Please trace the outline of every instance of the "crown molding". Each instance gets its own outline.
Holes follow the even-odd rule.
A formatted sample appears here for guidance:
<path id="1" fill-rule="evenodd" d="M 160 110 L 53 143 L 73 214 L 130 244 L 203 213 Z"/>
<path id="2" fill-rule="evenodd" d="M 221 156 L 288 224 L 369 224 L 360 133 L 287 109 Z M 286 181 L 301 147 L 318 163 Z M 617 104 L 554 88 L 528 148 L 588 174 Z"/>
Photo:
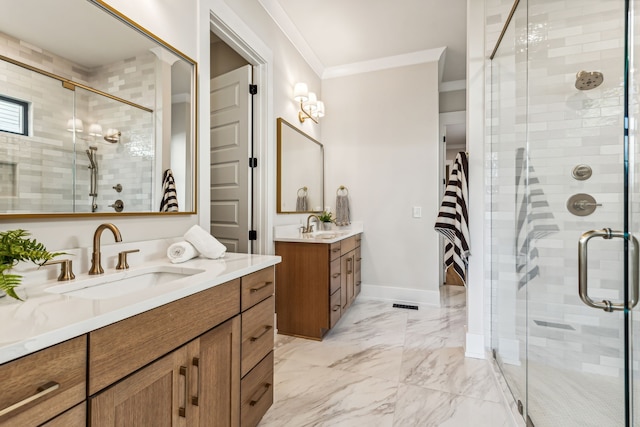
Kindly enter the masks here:
<path id="1" fill-rule="evenodd" d="M 446 50 L 446 46 L 437 48 L 425 50 L 404 54 L 380 58 L 332 67 L 325 68 L 322 79 L 328 79 L 369 72 L 400 67 L 430 62 L 438 62 Z"/>
<path id="2" fill-rule="evenodd" d="M 277 0 L 258 0 L 261 5 L 270 16 L 283 33 L 290 41 L 295 48 L 318 76 L 322 77 L 325 67 L 308 44 L 295 25 L 283 9 Z"/>

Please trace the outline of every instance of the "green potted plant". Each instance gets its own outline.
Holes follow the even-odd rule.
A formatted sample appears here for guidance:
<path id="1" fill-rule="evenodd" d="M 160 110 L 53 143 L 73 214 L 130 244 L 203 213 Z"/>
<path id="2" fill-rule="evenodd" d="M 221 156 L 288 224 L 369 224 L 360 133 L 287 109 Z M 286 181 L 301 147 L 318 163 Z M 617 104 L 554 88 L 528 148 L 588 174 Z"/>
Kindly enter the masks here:
<path id="1" fill-rule="evenodd" d="M 322 222 L 322 226 L 324 230 L 326 230 L 330 229 L 331 225 L 334 221 L 332 214 L 330 211 L 323 211 L 319 216 L 318 214 L 318 219 Z"/>
<path id="2" fill-rule="evenodd" d="M 11 273 L 11 269 L 17 265 L 20 261 L 30 261 L 40 266 L 46 262 L 63 253 L 54 253 L 48 252 L 45 246 L 34 239 L 28 239 L 29 234 L 26 230 L 18 229 L 0 232 L 0 291 L 4 291 L 8 295 L 19 300 L 23 300 L 15 293 L 15 288 L 21 284 L 22 276 Z"/>

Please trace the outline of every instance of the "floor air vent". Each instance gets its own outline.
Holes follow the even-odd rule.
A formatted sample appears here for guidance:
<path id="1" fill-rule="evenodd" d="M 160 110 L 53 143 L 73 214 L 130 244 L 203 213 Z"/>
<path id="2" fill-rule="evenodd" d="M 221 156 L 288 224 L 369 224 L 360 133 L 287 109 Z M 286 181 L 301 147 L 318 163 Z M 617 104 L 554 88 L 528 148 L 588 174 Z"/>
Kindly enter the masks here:
<path id="1" fill-rule="evenodd" d="M 418 310 L 418 306 L 417 305 L 413 305 L 401 304 L 394 303 L 393 306 L 395 308 L 401 308 L 405 309 Z"/>

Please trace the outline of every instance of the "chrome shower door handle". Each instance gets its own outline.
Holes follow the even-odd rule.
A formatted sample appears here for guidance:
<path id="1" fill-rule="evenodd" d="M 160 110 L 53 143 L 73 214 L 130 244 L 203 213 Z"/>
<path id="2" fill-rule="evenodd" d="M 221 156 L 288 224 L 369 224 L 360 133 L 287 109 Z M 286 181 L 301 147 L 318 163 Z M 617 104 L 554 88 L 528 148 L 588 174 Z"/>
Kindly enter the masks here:
<path id="1" fill-rule="evenodd" d="M 579 295 L 582 301 L 588 306 L 595 308 L 602 309 L 608 312 L 625 310 L 625 303 L 614 303 L 608 300 L 597 302 L 591 299 L 588 294 L 588 243 L 591 238 L 596 237 L 601 237 L 605 239 L 620 238 L 630 240 L 633 245 L 633 256 L 631 265 L 632 269 L 632 297 L 628 304 L 629 309 L 637 305 L 639 298 L 639 247 L 638 240 L 632 235 L 625 236 L 625 232 L 611 230 L 609 227 L 601 230 L 593 230 L 583 233 L 579 240 L 578 249 L 578 279 Z"/>

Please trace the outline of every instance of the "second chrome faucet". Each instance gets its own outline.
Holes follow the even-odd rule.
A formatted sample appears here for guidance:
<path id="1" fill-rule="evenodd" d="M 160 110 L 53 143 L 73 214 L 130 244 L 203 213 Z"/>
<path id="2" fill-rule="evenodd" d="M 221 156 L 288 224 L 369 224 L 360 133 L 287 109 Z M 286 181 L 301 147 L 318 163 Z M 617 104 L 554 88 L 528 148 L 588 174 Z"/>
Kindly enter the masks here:
<path id="1" fill-rule="evenodd" d="M 91 267 L 88 274 L 93 275 L 103 274 L 104 271 L 101 265 L 101 256 L 100 241 L 102 232 L 106 229 L 109 229 L 113 234 L 116 242 L 121 242 L 122 238 L 119 230 L 114 224 L 110 223 L 106 223 L 99 225 L 94 234 L 93 239 L 93 247 L 91 263 Z"/>

